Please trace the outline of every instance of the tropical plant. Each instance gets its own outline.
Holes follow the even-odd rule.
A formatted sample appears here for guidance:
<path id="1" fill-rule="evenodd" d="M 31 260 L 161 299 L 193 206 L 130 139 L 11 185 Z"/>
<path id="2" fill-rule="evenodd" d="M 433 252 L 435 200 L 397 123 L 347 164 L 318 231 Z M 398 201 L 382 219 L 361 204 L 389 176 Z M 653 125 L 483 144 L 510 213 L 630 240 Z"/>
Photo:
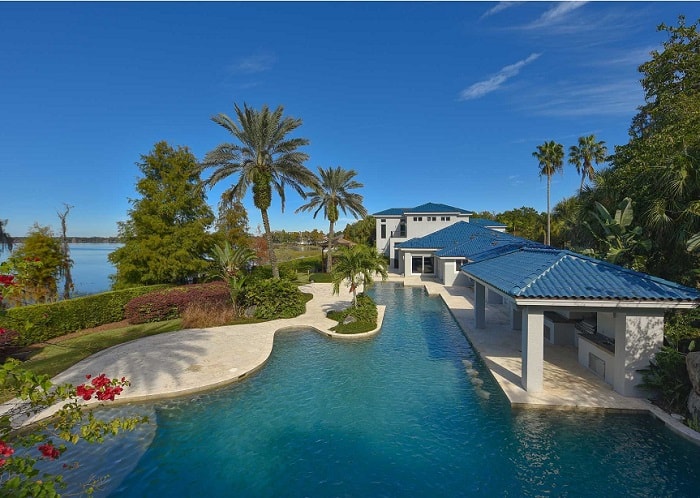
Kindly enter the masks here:
<path id="1" fill-rule="evenodd" d="M 252 187 L 254 204 L 261 212 L 273 278 L 279 279 L 279 271 L 273 245 L 268 213 L 271 204 L 273 187 L 280 197 L 282 210 L 285 205 L 285 186 L 291 186 L 300 196 L 305 197 L 304 188 L 313 188 L 318 184 L 315 175 L 302 164 L 308 159 L 308 155 L 298 150 L 301 146 L 308 145 L 309 141 L 303 138 L 290 138 L 286 136 L 302 124 L 302 120 L 297 118 L 283 117 L 283 107 L 279 106 L 272 112 L 265 104 L 260 111 L 251 108 L 244 104 L 243 110 L 234 104 L 237 123 L 225 114 L 218 114 L 211 119 L 230 133 L 240 143 L 224 143 L 207 153 L 202 163 L 202 168 L 215 168 L 210 177 L 206 180 L 206 184 L 211 187 L 232 175 L 238 175 L 237 181 L 221 195 L 224 200 L 242 200 L 250 186 Z"/>
<path id="2" fill-rule="evenodd" d="M 247 247 L 238 246 L 232 247 L 227 240 L 223 246 L 215 245 L 213 249 L 213 254 L 221 275 L 229 287 L 231 298 L 234 308 L 237 313 L 240 311 L 239 307 L 240 295 L 246 280 L 245 271 L 248 264 L 256 258 L 255 251 Z"/>
<path id="3" fill-rule="evenodd" d="M 612 263 L 627 266 L 638 271 L 645 271 L 644 255 L 651 247 L 651 241 L 643 236 L 643 229 L 639 226 L 632 227 L 634 215 L 633 208 L 633 201 L 629 198 L 625 198 L 620 204 L 613 217 L 603 205 L 596 202 L 596 211 L 590 213 L 597 223 L 595 230 L 587 221 L 583 224 L 588 228 L 593 236 L 598 240 L 602 247 L 602 258 Z"/>
<path id="4" fill-rule="evenodd" d="M 116 288 L 164 283 L 173 284 L 189 283 L 207 271 L 211 263 L 206 259 L 215 241 L 214 236 L 208 231 L 214 220 L 214 215 L 206 200 L 205 190 L 200 179 L 200 167 L 194 155 L 185 146 L 175 149 L 164 141 L 155 144 L 154 149 L 147 155 L 142 155 L 138 166 L 144 176 L 137 181 L 136 190 L 142 197 L 131 201 L 133 207 L 129 212 L 129 220 L 119 223 L 119 236 L 124 245 L 109 254 L 108 259 L 116 266 L 116 274 L 113 278 Z"/>
<path id="5" fill-rule="evenodd" d="M 326 169 L 318 167 L 320 182 L 314 189 L 306 193 L 306 197 L 310 197 L 310 201 L 298 208 L 295 212 L 306 211 L 313 211 L 314 219 L 322 209 L 324 216 L 329 222 L 329 229 L 327 255 L 327 272 L 332 272 L 332 246 L 335 235 L 334 227 L 339 217 L 339 209 L 345 214 L 349 212 L 356 218 L 362 218 L 368 214 L 362 203 L 363 199 L 362 195 L 349 191 L 354 189 L 363 188 L 362 184 L 353 179 L 357 173 L 353 170 L 344 170 L 339 166 L 335 168 L 331 167 Z"/>
<path id="6" fill-rule="evenodd" d="M 594 179 L 595 171 L 592 164 L 594 161 L 596 165 L 605 160 L 607 153 L 607 149 L 604 141 L 597 141 L 594 134 L 578 138 L 578 145 L 571 146 L 569 152 L 569 163 L 575 166 L 577 171 L 581 177 L 581 181 L 579 193 L 582 193 L 585 180 L 587 179 L 591 181 Z"/>
<path id="7" fill-rule="evenodd" d="M 353 305 L 357 308 L 357 289 L 361 284 L 364 289 L 372 285 L 373 281 L 373 275 L 379 275 L 384 281 L 388 276 L 387 267 L 385 259 L 377 252 L 376 248 L 372 248 L 367 246 L 358 244 L 351 247 L 342 247 L 338 253 L 336 265 L 332 273 L 333 287 L 334 294 L 340 294 L 340 283 L 347 282 L 353 295 Z"/>
<path id="8" fill-rule="evenodd" d="M 686 365 L 686 355 L 677 350 L 673 345 L 665 345 L 654 355 L 654 359 L 650 361 L 649 367 L 641 370 L 643 380 L 639 387 L 653 392 L 658 396 L 657 401 L 664 409 L 677 413 L 685 413 L 687 409 L 687 402 L 692 386 Z"/>
<path id="9" fill-rule="evenodd" d="M 550 201 L 551 177 L 557 172 L 561 172 L 563 169 L 564 150 L 562 145 L 553 141 L 549 141 L 537 146 L 537 150 L 531 154 L 539 161 L 540 171 L 538 175 L 547 177 L 547 221 L 546 244 L 550 246 L 551 240 L 551 224 Z"/>

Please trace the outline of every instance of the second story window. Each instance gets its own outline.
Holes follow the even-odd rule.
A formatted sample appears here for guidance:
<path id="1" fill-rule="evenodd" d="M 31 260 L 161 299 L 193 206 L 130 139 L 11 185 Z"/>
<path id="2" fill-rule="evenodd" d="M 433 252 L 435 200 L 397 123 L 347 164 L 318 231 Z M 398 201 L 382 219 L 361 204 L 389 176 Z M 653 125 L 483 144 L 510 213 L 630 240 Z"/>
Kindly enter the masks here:
<path id="1" fill-rule="evenodd" d="M 381 233 L 380 235 L 381 239 L 385 239 L 386 237 L 386 226 L 387 225 L 383 224 L 379 226 L 381 227 L 380 229 Z"/>

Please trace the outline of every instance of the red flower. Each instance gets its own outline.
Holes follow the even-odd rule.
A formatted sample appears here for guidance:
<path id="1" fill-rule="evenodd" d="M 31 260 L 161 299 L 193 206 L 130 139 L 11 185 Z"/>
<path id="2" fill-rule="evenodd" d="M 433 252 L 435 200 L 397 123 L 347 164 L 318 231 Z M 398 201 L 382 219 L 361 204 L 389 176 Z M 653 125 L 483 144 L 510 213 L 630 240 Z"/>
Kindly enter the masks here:
<path id="1" fill-rule="evenodd" d="M 51 459 L 52 460 L 58 458 L 60 455 L 60 451 L 56 448 L 50 443 L 46 443 L 38 447 L 39 451 L 41 452 L 43 456 Z"/>
<path id="2" fill-rule="evenodd" d="M 14 453 L 14 449 L 8 445 L 3 441 L 0 441 L 0 456 L 7 457 L 11 457 Z M 0 465 L 4 465 L 4 464 L 6 460 L 2 459 L 2 463 Z"/>
<path id="3" fill-rule="evenodd" d="M 124 376 L 120 379 L 108 379 L 104 373 L 94 378 L 90 375 L 86 375 L 86 379 L 91 380 L 90 383 L 82 384 L 76 387 L 76 395 L 83 398 L 86 402 L 94 396 L 101 401 L 109 400 L 113 401 L 115 397 L 121 394 L 124 386 L 130 385 Z"/>

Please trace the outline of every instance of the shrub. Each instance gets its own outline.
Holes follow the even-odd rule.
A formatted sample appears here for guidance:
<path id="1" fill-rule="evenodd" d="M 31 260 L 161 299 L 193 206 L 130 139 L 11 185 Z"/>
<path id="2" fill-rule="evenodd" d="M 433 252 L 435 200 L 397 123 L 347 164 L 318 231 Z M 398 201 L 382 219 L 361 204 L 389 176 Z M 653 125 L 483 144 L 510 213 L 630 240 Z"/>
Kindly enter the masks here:
<path id="1" fill-rule="evenodd" d="M 226 304 L 206 302 L 193 302 L 182 312 L 182 324 L 183 328 L 202 328 L 215 327 L 230 324 L 236 321 L 238 317 L 230 302 Z"/>
<path id="2" fill-rule="evenodd" d="M 308 300 L 308 296 L 304 295 L 295 284 L 285 279 L 276 280 L 270 279 L 268 280 L 252 280 L 248 282 L 243 291 L 243 305 L 247 308 L 255 307 L 254 317 L 260 319 L 292 318 L 305 313 L 305 304 Z"/>
<path id="3" fill-rule="evenodd" d="M 153 322 L 179 318 L 189 305 L 193 303 L 206 303 L 224 305 L 231 303 L 230 291 L 223 281 L 210 282 L 212 283 L 180 286 L 143 295 L 133 299 L 126 305 L 125 316 L 131 324 Z"/>
<path id="4" fill-rule="evenodd" d="M 685 413 L 687 409 L 686 405 L 692 386 L 686 366 L 686 355 L 670 346 L 665 346 L 656 353 L 648 368 L 641 370 L 643 377 L 643 381 L 640 387 L 651 391 L 657 395 L 656 401 L 662 408 L 679 413 Z"/>
<path id="5" fill-rule="evenodd" d="M 134 298 L 157 289 L 165 288 L 165 285 L 136 287 L 60 301 L 53 303 L 16 307 L 8 309 L 0 318 L 0 328 L 15 330 L 18 334 L 16 345 L 21 347 L 45 341 L 79 330 L 124 320 L 125 316 L 125 305 Z"/>
<path id="6" fill-rule="evenodd" d="M 351 306 L 343 311 L 332 311 L 327 314 L 328 318 L 338 321 L 340 323 L 331 329 L 339 333 L 358 333 L 372 331 L 377 325 L 377 320 L 378 316 L 376 303 L 366 294 L 362 293 L 357 296 L 357 307 Z M 346 324 L 342 324 L 348 316 L 354 317 L 356 321 Z"/>

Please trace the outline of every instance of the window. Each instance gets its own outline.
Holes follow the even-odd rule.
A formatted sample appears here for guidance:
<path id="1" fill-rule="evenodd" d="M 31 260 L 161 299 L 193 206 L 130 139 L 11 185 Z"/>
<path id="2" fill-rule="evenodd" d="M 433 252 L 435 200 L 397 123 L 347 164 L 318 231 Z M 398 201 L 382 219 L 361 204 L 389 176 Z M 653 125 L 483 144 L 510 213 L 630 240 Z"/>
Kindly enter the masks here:
<path id="1" fill-rule="evenodd" d="M 403 222 L 401 222 L 399 226 L 399 236 L 402 237 L 406 237 L 406 224 Z"/>
<path id="2" fill-rule="evenodd" d="M 423 221 L 423 218 L 421 217 L 413 217 L 413 221 L 417 221 L 418 222 Z"/>
<path id="3" fill-rule="evenodd" d="M 450 221 L 450 216 L 442 216 L 441 219 L 441 221 Z"/>
<path id="4" fill-rule="evenodd" d="M 381 239 L 385 239 L 386 237 L 386 226 L 387 225 L 383 224 L 381 226 L 381 236 L 380 234 Z"/>
<path id="5" fill-rule="evenodd" d="M 380 219 L 381 223 L 385 223 L 386 221 L 386 219 L 381 219 L 381 221 Z"/>
<path id="6" fill-rule="evenodd" d="M 462 266 L 466 265 L 468 261 L 466 259 L 462 259 L 460 260 L 456 260 L 455 262 L 456 272 L 458 272 L 460 271 Z"/>
<path id="7" fill-rule="evenodd" d="M 427 217 L 427 221 L 436 221 L 436 217 Z"/>
<path id="8" fill-rule="evenodd" d="M 412 256 L 412 273 L 419 274 L 430 274 L 434 273 L 434 262 L 432 256 Z"/>

